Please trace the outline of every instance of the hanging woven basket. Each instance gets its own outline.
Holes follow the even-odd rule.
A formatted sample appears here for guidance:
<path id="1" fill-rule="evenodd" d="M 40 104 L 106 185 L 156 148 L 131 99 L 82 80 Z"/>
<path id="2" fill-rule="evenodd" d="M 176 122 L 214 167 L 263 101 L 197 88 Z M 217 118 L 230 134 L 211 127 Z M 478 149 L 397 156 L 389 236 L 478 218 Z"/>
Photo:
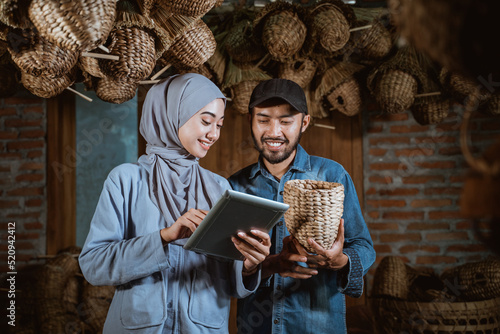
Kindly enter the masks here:
<path id="1" fill-rule="evenodd" d="M 442 68 L 439 75 L 439 80 L 441 84 L 457 102 L 465 104 L 465 99 L 471 98 L 475 98 L 479 104 L 479 106 L 483 105 L 491 95 L 489 91 L 478 81 L 458 73 L 453 73 L 445 68 Z"/>
<path id="2" fill-rule="evenodd" d="M 309 58 L 301 58 L 293 60 L 287 61 L 279 65 L 278 77 L 283 79 L 287 79 L 296 82 L 300 87 L 304 88 L 311 82 L 316 72 L 317 66 L 316 62 Z"/>
<path id="3" fill-rule="evenodd" d="M 86 315 L 84 320 L 85 324 L 93 333 L 97 333 L 101 332 L 115 291 L 115 286 L 94 286 L 85 281 L 82 290 L 82 294 L 81 312 Z"/>
<path id="4" fill-rule="evenodd" d="M 95 88 L 96 95 L 103 101 L 116 104 L 120 104 L 127 101 L 132 99 L 135 95 L 138 87 L 138 83 L 134 81 L 126 80 L 120 81 L 110 77 L 106 77 L 99 79 Z"/>
<path id="5" fill-rule="evenodd" d="M 163 6 L 171 12 L 175 14 L 197 17 L 195 16 L 202 16 L 215 6 L 219 2 L 216 0 L 169 0 L 164 2 Z"/>
<path id="6" fill-rule="evenodd" d="M 99 63 L 99 59 L 97 58 L 84 56 L 80 56 L 78 59 L 78 64 L 82 71 L 87 73 L 94 77 L 101 78 L 105 77 L 106 76 L 104 72 L 102 70 Z M 92 52 L 98 53 L 100 52 L 96 50 Z"/>
<path id="7" fill-rule="evenodd" d="M 230 30 L 224 41 L 225 48 L 229 56 L 233 58 L 235 61 L 242 62 L 249 62 L 257 60 L 263 57 L 265 53 L 265 51 L 261 44 L 256 42 L 253 35 L 253 26 L 251 20 L 242 20 Z"/>
<path id="8" fill-rule="evenodd" d="M 378 265 L 374 276 L 372 292 L 372 297 L 379 297 L 404 300 L 407 300 L 410 284 L 407 272 L 407 266 L 401 258 L 396 256 L 385 256 Z"/>
<path id="9" fill-rule="evenodd" d="M 100 67 L 105 74 L 116 81 L 125 80 L 138 81 L 143 80 L 150 75 L 156 63 L 155 50 L 155 41 L 153 36 L 146 30 L 135 26 L 125 26 L 121 27 L 117 25 L 111 32 L 109 37 L 112 43 L 108 46 L 111 55 L 119 56 L 119 60 L 100 59 L 99 62 Z"/>
<path id="10" fill-rule="evenodd" d="M 55 0 L 32 0 L 29 9 L 29 17 L 41 36 L 55 43 L 63 48 L 81 51 L 86 51 L 91 50 L 104 43 L 113 25 L 116 15 L 116 0 L 78 0 L 62 2 Z"/>
<path id="11" fill-rule="evenodd" d="M 35 76 L 39 76 L 51 78 L 60 77 L 74 67 L 78 59 L 78 52 L 74 50 L 64 49 L 53 43 L 39 36 L 33 34 L 27 37 L 32 41 L 22 45 L 18 44 L 14 46 L 10 45 L 8 49 L 15 64 L 23 71 L 28 74 Z"/>
<path id="12" fill-rule="evenodd" d="M 350 28 L 355 18 L 354 11 L 347 6 L 342 1 L 332 0 L 325 0 L 316 4 L 309 14 L 309 19 L 313 30 L 314 39 L 317 39 L 322 48 L 328 52 L 333 53 L 343 48 L 346 44 L 350 37 Z"/>
<path id="13" fill-rule="evenodd" d="M 391 51 L 393 44 L 392 38 L 390 33 L 380 21 L 381 20 L 373 20 L 371 23 L 372 27 L 371 28 L 358 31 L 352 33 L 353 39 L 352 47 L 357 49 L 361 53 L 361 57 L 365 59 L 379 60 L 385 58 Z"/>
<path id="14" fill-rule="evenodd" d="M 194 68 L 201 66 L 204 63 L 214 54 L 217 44 L 213 35 L 209 27 L 200 19 L 175 40 L 173 44 L 166 52 L 164 56 L 166 59 L 167 63 L 181 64 L 183 66 Z"/>
<path id="15" fill-rule="evenodd" d="M 448 116 L 451 107 L 451 103 L 449 99 L 445 97 L 441 96 L 429 96 L 425 97 L 416 97 L 414 103 L 410 109 L 412 113 L 414 118 L 419 124 L 424 125 L 434 124 L 439 123 Z"/>
<path id="16" fill-rule="evenodd" d="M 312 238 L 321 246 L 326 249 L 330 249 L 336 239 L 343 212 L 344 188 L 343 184 L 322 181 L 306 180 L 293 180 L 285 182 L 283 201 L 290 206 L 285 215 L 285 222 L 288 230 L 308 252 L 314 253 L 314 250 L 307 241 L 308 238 Z"/>
<path id="17" fill-rule="evenodd" d="M 248 114 L 248 107 L 250 100 L 251 95 L 254 89 L 260 82 L 256 80 L 249 80 L 247 81 L 243 81 L 236 84 L 231 88 L 232 94 L 232 104 L 233 108 L 241 114 Z"/>
<path id="18" fill-rule="evenodd" d="M 21 75 L 21 82 L 25 88 L 29 90 L 33 94 L 43 98 L 50 98 L 59 95 L 65 89 L 70 86 L 75 82 L 76 74 L 76 67 L 65 74 L 59 77 L 55 78 L 48 78 L 39 76 L 35 76 L 22 72 Z"/>
<path id="19" fill-rule="evenodd" d="M 0 23 L 2 22 L 9 26 L 14 28 L 27 29 L 33 26 L 28 17 L 28 8 L 31 0 L 2 0 L 0 3 Z"/>
<path id="20" fill-rule="evenodd" d="M 381 75 L 380 78 L 376 84 L 375 95 L 377 102 L 383 109 L 385 111 L 390 114 L 394 114 L 403 112 L 407 110 L 413 105 L 418 86 L 417 82 L 413 76 L 405 72 L 397 70 L 391 70 Z"/>

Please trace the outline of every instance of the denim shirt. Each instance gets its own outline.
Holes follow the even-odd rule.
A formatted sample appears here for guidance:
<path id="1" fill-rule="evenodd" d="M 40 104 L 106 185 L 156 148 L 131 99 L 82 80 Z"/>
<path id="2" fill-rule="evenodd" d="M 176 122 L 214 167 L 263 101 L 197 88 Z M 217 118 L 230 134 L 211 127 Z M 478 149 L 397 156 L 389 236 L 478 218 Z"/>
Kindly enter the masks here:
<path id="1" fill-rule="evenodd" d="M 284 184 L 290 179 L 307 179 L 341 183 L 344 187 L 345 194 L 343 215 L 345 230 L 344 254 L 349 258 L 348 265 L 339 271 L 320 269 L 318 275 L 303 280 L 286 277 L 275 274 L 262 282 L 257 291 L 244 299 L 238 301 L 238 312 L 237 319 L 239 334 L 258 333 L 271 333 L 275 334 L 296 333 L 347 333 L 345 315 L 346 311 L 344 294 L 355 297 L 361 297 L 363 289 L 363 277 L 376 259 L 372 241 L 361 211 L 355 188 L 349 175 L 341 165 L 329 159 L 308 155 L 299 144 L 293 164 L 279 181 L 269 173 L 260 159 L 258 162 L 243 169 L 229 178 L 230 183 L 235 190 L 282 202 L 283 198 Z M 289 234 L 282 218 L 270 233 L 272 240 L 271 254 L 278 254 L 283 248 L 282 240 Z"/>
<path id="2" fill-rule="evenodd" d="M 244 279 L 242 275 L 243 261 L 227 261 L 185 250 L 179 244 L 173 243 L 163 246 L 159 230 L 166 226 L 166 221 L 149 196 L 148 174 L 145 169 L 136 164 L 123 164 L 113 169 L 106 180 L 92 221 L 89 233 L 79 259 L 80 266 L 86 279 L 93 285 L 112 285 L 117 287 L 104 325 L 103 333 L 146 333 L 150 334 L 173 333 L 183 334 L 188 333 L 228 333 L 228 324 L 231 296 L 239 298 L 247 296 L 258 287 L 260 279 L 260 271 Z M 219 183 L 227 189 L 231 187 L 224 178 L 217 176 Z M 210 208 L 199 207 L 206 210 Z"/>

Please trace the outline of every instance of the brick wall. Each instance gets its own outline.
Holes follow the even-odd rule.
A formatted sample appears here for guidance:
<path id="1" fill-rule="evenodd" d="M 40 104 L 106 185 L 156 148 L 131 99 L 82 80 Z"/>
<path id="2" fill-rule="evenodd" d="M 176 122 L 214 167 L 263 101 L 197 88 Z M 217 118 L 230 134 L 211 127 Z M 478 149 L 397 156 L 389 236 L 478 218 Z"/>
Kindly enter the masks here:
<path id="1" fill-rule="evenodd" d="M 44 100 L 34 96 L 25 91 L 21 91 L 12 97 L 0 99 L 0 209 L 2 213 L 0 223 L 0 272 L 6 272 L 8 245 L 7 231 L 10 222 L 15 222 L 15 243 L 16 269 L 18 269 L 35 255 L 45 254 L 46 202 L 46 174 L 45 170 L 46 158 L 46 112 Z"/>
<path id="2" fill-rule="evenodd" d="M 392 115 L 384 114 L 373 107 L 364 116 L 364 136 L 363 140 L 364 160 L 365 217 L 373 239 L 377 253 L 377 263 L 384 257 L 390 255 L 400 256 L 410 265 L 432 267 L 439 274 L 444 268 L 482 259 L 490 254 L 474 233 L 471 222 L 460 215 L 460 196 L 464 180 L 468 167 L 462 155 L 459 143 L 459 128 L 462 121 L 462 107 L 454 106 L 453 111 L 444 121 L 436 125 L 422 126 L 417 123 L 410 112 Z M 477 112 L 471 125 L 471 144 L 478 156 L 500 135 L 500 118 Z M 377 266 L 376 263 L 370 270 L 369 282 Z"/>

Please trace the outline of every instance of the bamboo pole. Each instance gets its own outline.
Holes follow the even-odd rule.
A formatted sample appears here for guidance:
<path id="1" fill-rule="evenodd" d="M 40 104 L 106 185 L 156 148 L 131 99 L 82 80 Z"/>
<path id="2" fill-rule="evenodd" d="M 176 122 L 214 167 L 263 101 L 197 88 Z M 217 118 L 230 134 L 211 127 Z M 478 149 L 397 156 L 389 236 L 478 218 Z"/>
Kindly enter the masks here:
<path id="1" fill-rule="evenodd" d="M 336 129 L 335 126 L 332 126 L 323 124 L 319 124 L 316 123 L 312 125 L 315 126 L 329 129 L 334 130 Z"/>
<path id="2" fill-rule="evenodd" d="M 361 30 L 368 29 L 372 27 L 372 25 L 364 25 L 366 26 L 362 26 L 350 29 L 349 31 L 352 32 Z"/>
<path id="3" fill-rule="evenodd" d="M 119 56 L 113 55 L 109 55 L 96 53 L 88 52 L 82 52 L 81 56 L 88 57 L 97 58 L 113 60 L 119 60 Z"/>
<path id="4" fill-rule="evenodd" d="M 79 96 L 90 102 L 94 101 L 92 99 L 70 87 L 65 88 L 69 91 L 70 91 Z"/>
<path id="5" fill-rule="evenodd" d="M 437 96 L 441 95 L 441 92 L 431 92 L 429 93 L 424 93 L 415 95 L 414 97 L 424 97 L 433 96 Z"/>
<path id="6" fill-rule="evenodd" d="M 172 64 L 168 64 L 164 67 L 153 76 L 149 79 L 154 80 L 157 78 L 167 70 L 171 65 Z"/>

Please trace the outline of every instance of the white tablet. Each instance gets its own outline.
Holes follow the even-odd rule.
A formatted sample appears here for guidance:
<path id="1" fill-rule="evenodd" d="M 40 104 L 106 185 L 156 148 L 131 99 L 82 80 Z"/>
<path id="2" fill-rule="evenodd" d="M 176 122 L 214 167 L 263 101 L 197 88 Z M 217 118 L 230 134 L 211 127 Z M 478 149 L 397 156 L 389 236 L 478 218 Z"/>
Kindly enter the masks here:
<path id="1" fill-rule="evenodd" d="M 262 231 L 269 232 L 282 216 L 289 206 L 287 204 L 232 190 L 226 190 L 214 206 L 208 213 L 195 231 L 190 237 L 184 245 L 184 249 L 190 250 L 235 260 L 243 260 L 244 258 L 231 241 L 231 237 L 236 235 L 239 231 L 248 232 L 252 229 L 257 229 Z"/>

